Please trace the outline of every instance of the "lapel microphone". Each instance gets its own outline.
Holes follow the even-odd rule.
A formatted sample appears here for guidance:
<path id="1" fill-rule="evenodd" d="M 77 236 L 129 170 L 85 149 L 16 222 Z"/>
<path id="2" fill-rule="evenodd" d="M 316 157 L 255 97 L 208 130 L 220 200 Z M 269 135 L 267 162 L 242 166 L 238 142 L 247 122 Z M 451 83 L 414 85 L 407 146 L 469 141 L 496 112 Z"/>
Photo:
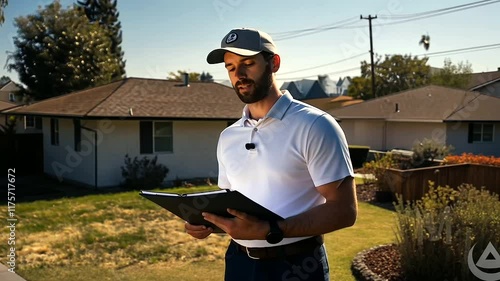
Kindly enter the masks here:
<path id="1" fill-rule="evenodd" d="M 255 149 L 255 147 L 256 147 L 254 143 L 246 143 L 245 146 L 246 149 L 249 150 Z"/>

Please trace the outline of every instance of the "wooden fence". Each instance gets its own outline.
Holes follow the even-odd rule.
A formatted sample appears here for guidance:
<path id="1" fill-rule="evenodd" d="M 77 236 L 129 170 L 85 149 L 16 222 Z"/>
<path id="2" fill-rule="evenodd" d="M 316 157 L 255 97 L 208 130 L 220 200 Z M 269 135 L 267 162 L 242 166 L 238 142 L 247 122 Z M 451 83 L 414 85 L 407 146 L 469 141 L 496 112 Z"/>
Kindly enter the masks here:
<path id="1" fill-rule="evenodd" d="M 387 169 L 385 178 L 391 189 L 394 194 L 401 194 L 404 200 L 414 200 L 421 199 L 424 194 L 429 190 L 429 181 L 433 181 L 436 186 L 448 186 L 455 188 L 464 183 L 471 184 L 477 188 L 484 187 L 492 193 L 500 194 L 500 167 L 474 164 L 455 164 L 453 165 L 446 165 L 423 168 L 405 170 L 391 169 Z"/>

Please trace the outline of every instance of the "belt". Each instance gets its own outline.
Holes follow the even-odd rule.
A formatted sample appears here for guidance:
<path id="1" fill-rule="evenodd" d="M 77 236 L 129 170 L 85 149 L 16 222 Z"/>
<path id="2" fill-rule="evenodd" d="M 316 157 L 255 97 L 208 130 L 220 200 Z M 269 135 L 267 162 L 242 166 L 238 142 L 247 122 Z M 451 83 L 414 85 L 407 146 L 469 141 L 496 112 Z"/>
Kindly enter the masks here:
<path id="1" fill-rule="evenodd" d="M 264 259 L 283 258 L 289 256 L 300 254 L 313 251 L 319 246 L 323 244 L 323 236 L 320 235 L 312 237 L 289 244 L 271 247 L 255 248 L 250 248 L 237 244 L 239 250 L 240 250 L 247 254 L 250 258 L 255 259 Z"/>

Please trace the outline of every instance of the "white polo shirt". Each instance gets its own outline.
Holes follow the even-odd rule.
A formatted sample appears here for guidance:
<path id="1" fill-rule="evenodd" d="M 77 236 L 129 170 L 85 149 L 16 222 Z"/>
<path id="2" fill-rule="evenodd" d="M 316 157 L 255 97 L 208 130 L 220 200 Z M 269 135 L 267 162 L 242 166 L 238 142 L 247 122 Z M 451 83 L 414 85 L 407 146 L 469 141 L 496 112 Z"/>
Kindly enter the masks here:
<path id="1" fill-rule="evenodd" d="M 325 198 L 318 193 L 316 187 L 354 175 L 345 136 L 341 128 L 332 116 L 314 107 L 293 99 L 289 92 L 285 91 L 264 118 L 257 121 L 249 119 L 249 112 L 246 106 L 243 111 L 243 117 L 223 131 L 220 136 L 217 149 L 219 168 L 218 184 L 220 188 L 236 190 L 284 218 L 299 214 L 325 202 Z M 263 240 L 234 240 L 240 244 L 247 247 L 267 247 L 288 244 L 308 237 L 284 238 L 279 244 L 272 245 Z M 245 143 L 255 143 L 255 149 L 246 150 Z"/>

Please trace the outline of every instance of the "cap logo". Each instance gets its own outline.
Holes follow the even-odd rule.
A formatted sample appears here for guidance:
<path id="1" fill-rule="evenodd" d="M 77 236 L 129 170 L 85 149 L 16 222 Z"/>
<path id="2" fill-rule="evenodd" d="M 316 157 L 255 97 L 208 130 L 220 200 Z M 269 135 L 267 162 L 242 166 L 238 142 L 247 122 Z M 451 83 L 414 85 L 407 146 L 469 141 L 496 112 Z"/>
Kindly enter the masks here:
<path id="1" fill-rule="evenodd" d="M 226 43 L 229 44 L 237 40 L 238 37 L 236 33 L 231 33 L 227 36 L 226 41 Z"/>

